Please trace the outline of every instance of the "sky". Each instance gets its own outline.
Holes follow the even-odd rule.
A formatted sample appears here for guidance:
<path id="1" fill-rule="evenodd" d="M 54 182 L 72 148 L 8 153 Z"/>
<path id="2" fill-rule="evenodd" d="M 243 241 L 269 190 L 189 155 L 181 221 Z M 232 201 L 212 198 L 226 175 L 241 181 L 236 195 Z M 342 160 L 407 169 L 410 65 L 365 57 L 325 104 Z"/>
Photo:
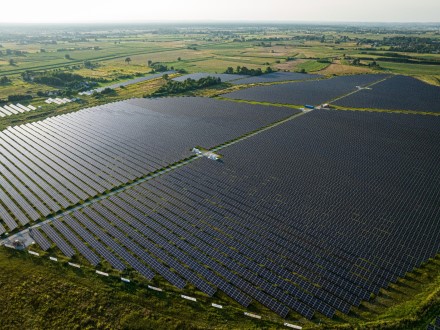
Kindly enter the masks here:
<path id="1" fill-rule="evenodd" d="M 0 23 L 91 23 L 114 22 L 130 22 L 185 21 L 189 22 L 198 21 L 204 22 L 217 21 L 242 21 L 301 22 L 305 21 L 324 22 L 440 22 L 440 0 L 368 0 L 226 0 L 142 0 L 73 0 L 69 1 L 51 0 L 5 0 L 0 7 Z"/>

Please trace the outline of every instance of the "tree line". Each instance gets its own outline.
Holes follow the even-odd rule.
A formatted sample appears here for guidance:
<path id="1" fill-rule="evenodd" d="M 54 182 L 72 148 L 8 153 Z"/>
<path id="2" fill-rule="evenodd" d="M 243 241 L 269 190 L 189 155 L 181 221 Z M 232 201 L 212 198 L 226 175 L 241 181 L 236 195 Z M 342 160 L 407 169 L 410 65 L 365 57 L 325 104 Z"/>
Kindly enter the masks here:
<path id="1" fill-rule="evenodd" d="M 162 86 L 156 91 L 148 97 L 157 97 L 166 96 L 170 95 L 183 93 L 189 91 L 200 89 L 216 85 L 221 84 L 221 79 L 209 76 L 207 77 L 196 80 L 189 78 L 182 82 L 178 81 L 168 80 L 166 84 Z"/>
<path id="2" fill-rule="evenodd" d="M 275 72 L 271 67 L 267 67 L 264 72 L 261 68 L 253 69 L 249 69 L 246 67 L 237 66 L 237 67 L 234 72 L 234 67 L 228 67 L 224 73 L 227 74 L 237 74 L 241 75 L 258 76 L 264 74 Z"/>

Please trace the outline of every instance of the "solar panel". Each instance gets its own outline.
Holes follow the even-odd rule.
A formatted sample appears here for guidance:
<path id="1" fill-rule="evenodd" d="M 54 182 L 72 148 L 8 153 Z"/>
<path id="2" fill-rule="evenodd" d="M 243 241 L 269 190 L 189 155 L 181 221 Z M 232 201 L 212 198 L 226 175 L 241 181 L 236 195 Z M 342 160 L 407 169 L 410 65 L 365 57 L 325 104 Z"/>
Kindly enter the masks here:
<path id="1" fill-rule="evenodd" d="M 8 110 L 11 114 L 17 114 L 20 112 L 11 104 L 7 105 L 4 105 L 3 108 Z"/>
<path id="2" fill-rule="evenodd" d="M 7 110 L 1 107 L 0 108 L 0 117 L 10 116 L 8 115 L 12 114 Z"/>
<path id="3" fill-rule="evenodd" d="M 75 248 L 94 266 L 100 263 L 100 258 L 92 251 L 66 226 L 59 220 L 52 221 L 52 223 Z M 68 216 L 64 216 L 67 218 L 69 219 Z"/>
<path id="4" fill-rule="evenodd" d="M 135 258 L 122 247 L 113 240 L 105 233 L 101 230 L 95 225 L 83 216 L 78 213 L 77 212 L 77 216 L 81 218 L 81 223 L 84 225 L 92 232 L 102 241 L 130 264 L 132 267 L 151 280 L 154 277 L 154 273 L 153 273 Z M 119 236 L 118 239 L 122 239 L 122 244 L 128 244 L 127 247 L 137 254 L 144 260 L 148 261 L 150 258 L 146 257 L 144 252 L 137 248 L 135 244 L 128 240 L 123 238 L 123 236 Z"/>
<path id="5" fill-rule="evenodd" d="M 59 235 L 49 224 L 46 224 L 40 227 L 47 235 L 57 246 L 63 253 L 65 255 L 70 258 L 74 255 L 75 255 L 75 251 L 66 243 L 64 239 L 62 239 Z"/>
<path id="6" fill-rule="evenodd" d="M 120 270 L 125 270 L 125 265 L 111 253 L 99 242 L 80 225 L 76 222 L 74 218 L 69 216 L 65 216 L 64 220 L 71 228 L 77 232 L 79 236 L 83 239 L 95 250 L 109 262 L 115 269 Z M 74 215 L 80 215 L 77 211 Z"/>
<path id="7" fill-rule="evenodd" d="M 51 245 L 47 239 L 43 236 L 39 230 L 35 228 L 30 228 L 29 231 L 30 236 L 34 239 L 43 251 L 47 251 L 51 246 Z"/>
<path id="8" fill-rule="evenodd" d="M 1 235 L 6 232 L 6 230 L 0 222 L 0 235 Z"/>
<path id="9" fill-rule="evenodd" d="M 36 187 L 38 188 L 33 189 L 38 191 L 40 186 L 46 192 L 57 202 L 64 207 L 66 207 L 69 205 L 68 201 L 57 192 L 50 186 L 35 172 L 30 168 L 23 163 L 24 159 L 20 160 L 15 157 L 0 146 L 0 150 L 2 154 L 6 156 L 12 162 L 10 162 L 0 154 L 0 160 L 20 179 L 24 182 L 26 182 L 29 187 Z M 61 208 L 56 204 L 49 204 L 54 211 L 57 211 Z M 39 187 L 38 187 L 33 183 L 34 180 Z M 44 196 L 44 194 L 38 194 L 40 196 Z M 26 175 L 23 174 L 26 173 Z"/>
<path id="10" fill-rule="evenodd" d="M 16 106 L 21 109 L 23 110 L 23 112 L 31 111 L 30 110 L 28 107 L 24 106 L 19 103 L 17 103 Z"/>
<path id="11" fill-rule="evenodd" d="M 30 222 L 28 216 L 23 213 L 23 212 L 5 192 L 1 189 L 0 190 L 0 199 L 4 204 L 10 211 L 14 216 L 22 225 L 25 225 Z M 14 220 L 10 221 L 10 217 L 7 216 L 8 212 L 6 210 L 1 213 L 5 214 L 5 221 L 9 221 L 8 226 L 12 228 L 15 224 Z"/>
<path id="12" fill-rule="evenodd" d="M 3 166 L 0 163 L 0 173 L 14 185 L 20 193 L 28 199 L 39 212 L 44 216 L 46 216 L 51 213 L 49 209 L 37 198 L 33 194 L 33 193 L 29 191 L 29 189 L 22 184 L 16 177 Z"/>

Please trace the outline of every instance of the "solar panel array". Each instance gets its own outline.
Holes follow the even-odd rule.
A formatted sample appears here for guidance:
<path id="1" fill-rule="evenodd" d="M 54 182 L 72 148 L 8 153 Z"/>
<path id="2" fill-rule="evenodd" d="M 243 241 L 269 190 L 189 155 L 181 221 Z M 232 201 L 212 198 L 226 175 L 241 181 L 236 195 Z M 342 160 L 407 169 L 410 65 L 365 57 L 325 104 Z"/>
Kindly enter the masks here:
<path id="1" fill-rule="evenodd" d="M 338 310 L 345 313 L 402 276 L 440 252 L 440 208 L 440 171 L 437 163 L 440 158 L 440 118 L 376 113 L 315 111 L 222 150 L 223 162 L 215 162 L 204 158 L 87 207 L 63 221 L 73 229 L 72 219 L 100 242 L 113 256 L 137 269 L 144 266 L 149 280 L 156 272 L 181 289 L 189 282 L 211 296 L 218 288 L 246 307 L 254 299 L 285 318 L 291 309 L 310 319 L 317 312 L 330 317 Z M 43 226 L 49 239 L 56 243 L 69 256 L 72 251 L 64 246 L 65 241 L 46 228 L 58 227 L 56 223 Z"/>
<path id="2" fill-rule="evenodd" d="M 128 182 L 167 166 L 191 155 L 191 149 L 198 145 L 210 148 L 296 113 L 293 109 L 246 105 L 210 99 L 194 98 L 169 98 L 154 100 L 130 100 L 87 109 L 74 113 L 49 118 L 42 121 L 8 128 L 0 133 L 0 234 L 49 215 Z"/>
<path id="3" fill-rule="evenodd" d="M 395 76 L 373 86 L 371 90 L 364 90 L 339 100 L 335 104 L 341 106 L 355 108 L 371 108 L 397 110 L 407 110 L 431 112 L 440 112 L 440 87 L 429 85 L 412 77 L 400 76 Z"/>
<path id="4" fill-rule="evenodd" d="M 245 84 L 266 83 L 274 82 L 291 81 L 300 81 L 320 78 L 323 76 L 316 74 L 307 74 L 291 72 L 275 72 L 271 73 L 258 76 L 244 78 L 230 82 L 233 84 Z"/>
<path id="5" fill-rule="evenodd" d="M 222 95 L 227 98 L 264 102 L 287 104 L 302 105 L 306 104 L 317 105 L 327 102 L 338 97 L 357 90 L 356 86 L 364 86 L 380 80 L 387 76 L 378 74 L 376 75 L 364 75 L 342 76 L 322 80 L 310 81 L 301 81 L 289 83 L 264 86 L 259 86 L 248 88 Z"/>
<path id="6" fill-rule="evenodd" d="M 9 116 L 11 115 L 23 113 L 31 111 L 38 109 L 37 108 L 31 105 L 26 106 L 22 105 L 19 102 L 15 105 L 12 104 L 8 105 L 0 106 L 0 118 Z"/>

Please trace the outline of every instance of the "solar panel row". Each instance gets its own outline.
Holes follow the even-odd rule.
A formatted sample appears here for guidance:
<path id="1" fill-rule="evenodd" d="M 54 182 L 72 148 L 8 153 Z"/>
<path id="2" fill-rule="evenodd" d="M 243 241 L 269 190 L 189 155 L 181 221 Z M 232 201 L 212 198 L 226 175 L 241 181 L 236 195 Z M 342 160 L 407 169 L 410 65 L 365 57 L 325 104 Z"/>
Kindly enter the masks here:
<path id="1" fill-rule="evenodd" d="M 32 227 L 29 231 L 30 235 L 37 243 L 41 248 L 43 251 L 47 251 L 51 246 L 51 245 L 47 239 L 43 236 L 39 230 L 35 228 L 33 230 Z"/>
<path id="2" fill-rule="evenodd" d="M 60 235 L 48 224 L 44 224 L 46 225 L 41 226 L 41 230 L 47 235 L 50 240 L 56 244 L 58 248 L 62 251 L 64 255 L 71 258 L 75 253 L 75 252 L 70 245 L 68 245 L 64 239 L 60 237 Z M 37 243 L 39 243 L 38 240 Z"/>
<path id="3" fill-rule="evenodd" d="M 124 270 L 125 268 L 124 264 L 111 253 L 97 240 L 89 233 L 72 217 L 67 216 L 63 218 L 69 226 L 84 240 L 95 250 L 108 261 L 110 265 L 114 268 L 120 270 Z M 75 212 L 75 216 L 80 222 L 81 220 L 82 214 L 78 212 Z M 93 262 L 96 258 L 90 258 Z M 96 262 L 99 262 L 99 258 L 97 258 Z"/>
<path id="4" fill-rule="evenodd" d="M 37 109 L 35 107 L 31 105 L 25 106 L 18 103 L 19 104 L 13 105 L 14 104 L 6 105 L 2 106 L 4 107 L 0 107 L 0 118 L 5 117 L 16 114 L 23 113 L 35 110 Z"/>
<path id="5" fill-rule="evenodd" d="M 84 256 L 94 267 L 100 262 L 100 258 L 93 252 L 84 244 L 82 239 L 77 236 L 63 223 L 58 220 L 51 222 L 57 230 Z M 71 224 L 67 219 L 66 223 Z"/>

